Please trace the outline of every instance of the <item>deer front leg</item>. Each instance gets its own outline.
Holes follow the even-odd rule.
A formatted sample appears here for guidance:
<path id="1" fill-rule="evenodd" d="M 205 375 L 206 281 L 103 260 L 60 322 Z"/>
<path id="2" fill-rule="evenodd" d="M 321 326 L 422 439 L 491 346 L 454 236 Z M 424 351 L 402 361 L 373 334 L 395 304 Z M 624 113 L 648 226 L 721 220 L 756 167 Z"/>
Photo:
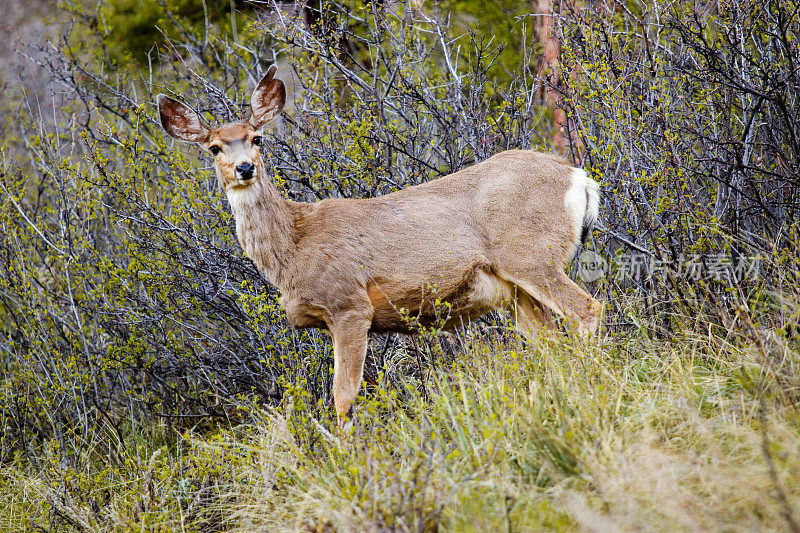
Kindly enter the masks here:
<path id="1" fill-rule="evenodd" d="M 356 312 L 351 312 L 333 319 L 330 329 L 333 338 L 334 352 L 334 379 L 333 392 L 339 427 L 343 427 L 348 418 L 361 383 L 371 320 Z"/>

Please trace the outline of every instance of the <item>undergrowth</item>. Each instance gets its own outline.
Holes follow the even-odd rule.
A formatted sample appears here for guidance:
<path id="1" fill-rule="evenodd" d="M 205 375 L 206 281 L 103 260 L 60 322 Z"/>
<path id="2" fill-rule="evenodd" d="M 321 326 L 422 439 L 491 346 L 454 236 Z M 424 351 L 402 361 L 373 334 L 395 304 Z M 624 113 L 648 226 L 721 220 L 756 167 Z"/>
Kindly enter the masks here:
<path id="1" fill-rule="evenodd" d="M 520 31 L 512 36 L 473 31 L 471 19 L 434 2 L 314 2 L 320 9 L 297 11 L 285 2 L 249 3 L 247 20 L 215 16 L 213 2 L 202 24 L 178 9 L 185 1 L 157 1 L 170 21 L 145 64 L 114 49 L 129 2 L 59 2 L 58 40 L 22 50 L 51 84 L 0 86 L 0 375 L 0 531 L 565 530 L 800 530 L 798 287 L 799 70 L 796 63 L 800 19 L 797 1 L 655 2 L 565 4 L 547 31 L 548 10 L 518 19 L 490 2 L 476 3 L 489 21 L 498 13 Z M 566 335 L 527 346 L 493 319 L 444 343 L 434 330 L 406 339 L 388 335 L 374 340 L 353 428 L 339 435 L 330 402 L 332 360 L 325 333 L 290 330 L 274 290 L 235 244 L 231 215 L 204 156 L 168 141 L 159 125 L 154 95 L 167 92 L 196 108 L 210 125 L 246 117 L 251 82 L 277 61 L 292 103 L 264 137 L 265 165 L 284 195 L 295 202 L 374 197 L 432 180 L 512 148 L 547 150 L 569 140 L 569 157 L 603 183 L 601 219 L 589 245 L 600 268 L 590 291 L 606 305 L 605 336 L 585 345 Z M 533 33 L 559 43 L 560 59 L 548 68 Z"/>
<path id="2" fill-rule="evenodd" d="M 422 381 L 406 381 L 404 390 L 391 389 L 379 374 L 357 403 L 358 416 L 350 430 L 339 435 L 329 406 L 315 404 L 300 389 L 290 392 L 278 410 L 252 406 L 237 426 L 197 427 L 170 439 L 164 427 L 140 436 L 137 448 L 119 450 L 118 467 L 75 473 L 60 495 L 20 467 L 4 468 L 1 481 L 10 488 L 0 498 L 0 529 L 15 531 L 49 524 L 57 515 L 66 529 L 109 530 L 351 531 L 406 530 L 500 531 L 551 530 L 788 530 L 800 503 L 800 439 L 796 373 L 798 354 L 787 339 L 762 332 L 756 343 L 735 331 L 710 328 L 705 335 L 688 330 L 663 340 L 650 338 L 645 329 L 605 336 L 588 345 L 566 337 L 538 342 L 535 346 L 484 341 L 462 343 L 462 354 L 429 368 Z M 87 443 L 85 452 L 104 465 L 108 450 L 94 449 Z"/>

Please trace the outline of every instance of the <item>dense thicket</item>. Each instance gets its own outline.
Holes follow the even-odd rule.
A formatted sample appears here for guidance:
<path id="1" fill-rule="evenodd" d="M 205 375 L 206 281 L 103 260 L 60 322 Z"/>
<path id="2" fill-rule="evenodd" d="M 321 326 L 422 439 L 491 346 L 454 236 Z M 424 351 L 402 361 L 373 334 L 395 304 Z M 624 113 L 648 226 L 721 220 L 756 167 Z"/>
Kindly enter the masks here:
<path id="1" fill-rule="evenodd" d="M 84 493 L 102 509 L 104 496 L 77 482 L 76 470 L 103 477 L 125 447 L 135 447 L 137 431 L 158 421 L 183 427 L 235 418 L 253 402 L 290 404 L 326 417 L 331 374 L 330 348 L 325 333 L 291 331 L 280 311 L 275 294 L 235 243 L 231 215 L 205 155 L 193 147 L 174 144 L 159 128 L 154 95 L 165 91 L 191 104 L 211 124 L 246 117 L 249 90 L 268 65 L 277 61 L 290 90 L 291 105 L 265 136 L 263 152 L 268 170 L 288 198 L 298 201 L 379 195 L 436 178 L 510 148 L 552 149 L 562 145 L 603 184 L 602 217 L 590 244 L 611 266 L 591 287 L 608 302 L 610 327 L 638 327 L 627 313 L 640 296 L 668 328 L 675 315 L 696 312 L 699 320 L 735 324 L 731 310 L 751 300 L 759 302 L 760 319 L 780 332 L 797 318 L 780 307 L 779 291 L 796 291 L 798 183 L 800 179 L 798 38 L 800 22 L 797 2 L 709 4 L 695 0 L 681 3 L 563 4 L 556 6 L 555 38 L 561 47 L 561 61 L 549 68 L 540 61 L 541 44 L 531 41 L 537 17 L 514 18 L 514 46 L 505 50 L 502 37 L 469 30 L 471 22 L 438 6 L 382 2 L 323 3 L 313 14 L 288 4 L 251 4 L 232 38 L 227 25 L 187 18 L 159 3 L 172 30 L 157 44 L 158 57 L 128 61 L 109 44 L 109 26 L 81 6 L 64 8 L 74 21 L 54 44 L 28 52 L 51 77 L 56 105 L 33 107 L 13 117 L 0 162 L 0 223 L 4 236 L 0 249 L 0 463 L 23 459 L 51 485 L 54 502 L 64 493 Z M 408 375 L 423 376 L 430 359 L 448 351 L 452 341 L 425 334 L 418 338 L 381 337 L 371 345 L 367 376 L 398 384 Z M 504 318 L 492 315 L 455 340 L 465 345 L 475 335 L 506 337 L 491 326 Z M 109 455 L 98 464 L 92 454 L 104 448 Z"/>
<path id="2" fill-rule="evenodd" d="M 34 463 L 48 441 L 62 442 L 58 469 L 75 462 L 85 441 L 103 433 L 118 446 L 129 432 L 158 418 L 185 426 L 208 417 L 229 417 L 241 401 L 279 402 L 288 393 L 310 395 L 313 405 L 327 405 L 331 370 L 325 333 L 290 331 L 280 311 L 274 291 L 235 244 L 231 217 L 204 155 L 198 168 L 196 148 L 173 144 L 158 127 L 153 96 L 158 92 L 175 94 L 202 111 L 210 124 L 243 117 L 251 82 L 277 57 L 292 91 L 292 108 L 269 134 L 263 148 L 268 171 L 292 200 L 311 201 L 330 196 L 358 197 L 381 194 L 441 176 L 506 148 L 529 147 L 535 142 L 537 81 L 525 74 L 501 86 L 486 76 L 500 48 L 466 36 L 455 43 L 446 24 L 408 6 L 367 5 L 346 11 L 330 8 L 309 23 L 307 13 L 292 9 L 266 11 L 239 32 L 236 44 L 215 35 L 213 26 L 201 38 L 190 31 L 165 44 L 161 61 L 146 73 L 115 67 L 102 45 L 105 34 L 77 23 L 56 47 L 42 49 L 36 56 L 64 97 L 54 116 L 29 117 L 21 126 L 17 157 L 5 160 L 2 172 L 4 190 L 3 223 L 7 232 L 0 286 L 5 334 L 3 358 L 5 453 L 22 452 Z M 422 371 L 431 352 L 423 345 L 404 351 L 393 336 L 375 343 L 368 376 L 384 370 L 393 376 Z M 33 166 L 15 168 L 22 154 L 31 158 Z"/>
<path id="3" fill-rule="evenodd" d="M 604 185 L 604 220 L 609 230 L 595 233 L 603 248 L 638 244 L 643 275 L 632 276 L 640 289 L 659 301 L 674 305 L 676 299 L 691 301 L 693 306 L 719 305 L 713 295 L 752 287 L 758 276 L 766 276 L 771 287 L 796 273 L 798 184 L 800 177 L 800 73 L 797 68 L 799 23 L 797 2 L 769 1 L 765 3 L 658 3 L 581 9 L 570 3 L 562 5 L 560 35 L 563 45 L 562 68 L 555 81 L 562 87 L 571 127 L 568 131 L 576 159 L 594 171 Z"/>

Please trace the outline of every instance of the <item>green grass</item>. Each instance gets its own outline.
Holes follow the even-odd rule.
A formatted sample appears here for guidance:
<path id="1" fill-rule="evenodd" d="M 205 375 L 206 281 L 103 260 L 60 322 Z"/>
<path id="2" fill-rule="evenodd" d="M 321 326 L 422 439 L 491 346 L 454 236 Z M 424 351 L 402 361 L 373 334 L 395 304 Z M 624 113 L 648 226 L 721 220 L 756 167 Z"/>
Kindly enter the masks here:
<path id="1" fill-rule="evenodd" d="M 52 508 L 30 502 L 57 498 L 62 516 L 91 530 L 149 530 L 330 531 L 425 530 L 480 531 L 585 530 L 788 530 L 786 514 L 800 513 L 800 440 L 797 377 L 798 354 L 778 337 L 765 335 L 761 347 L 740 340 L 733 343 L 713 333 L 677 335 L 667 341 L 650 340 L 644 333 L 618 334 L 588 345 L 567 339 L 549 340 L 530 348 L 476 342 L 449 364 L 430 368 L 424 383 L 408 383 L 406 391 L 389 390 L 379 379 L 358 402 L 358 418 L 348 433 L 338 436 L 331 408 L 311 409 L 299 391 L 276 410 L 253 408 L 246 416 L 249 423 L 231 428 L 188 432 L 168 443 L 160 432 L 141 437 L 119 467 L 103 472 L 77 472 L 59 495 L 19 469 L 5 469 L 1 479 L 9 488 L 0 498 L 0 530 L 23 530 L 32 523 L 47 525 Z"/>

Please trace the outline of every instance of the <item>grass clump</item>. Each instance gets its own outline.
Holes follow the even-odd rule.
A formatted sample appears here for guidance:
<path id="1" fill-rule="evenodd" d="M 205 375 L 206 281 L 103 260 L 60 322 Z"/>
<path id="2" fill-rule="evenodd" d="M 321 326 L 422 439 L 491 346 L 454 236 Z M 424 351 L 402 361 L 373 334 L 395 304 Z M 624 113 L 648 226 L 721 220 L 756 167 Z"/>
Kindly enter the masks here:
<path id="1" fill-rule="evenodd" d="M 402 406 L 368 398 L 369 408 L 343 446 L 334 438 L 323 438 L 315 449 L 298 448 L 290 431 L 281 443 L 294 459 L 281 467 L 287 481 L 273 483 L 270 494 L 253 496 L 249 486 L 231 487 L 240 494 L 238 511 L 248 525 L 259 524 L 267 529 L 430 530 L 485 531 L 489 530 L 586 529 L 710 530 L 740 528 L 784 528 L 784 510 L 775 491 L 786 493 L 789 506 L 797 506 L 800 457 L 796 406 L 773 399 L 764 422 L 759 420 L 759 403 L 740 376 L 743 370 L 759 368 L 757 351 L 746 345 L 734 346 L 718 338 L 683 338 L 680 342 L 654 341 L 632 336 L 589 346 L 567 342 L 552 342 L 525 350 L 483 346 L 465 354 L 457 362 L 433 371 L 426 397 Z M 283 425 L 281 414 L 242 430 L 254 438 L 263 438 Z M 777 480 L 770 480 L 769 462 L 776 466 Z"/>
<path id="2" fill-rule="evenodd" d="M 470 344 L 456 359 L 432 366 L 422 382 L 407 381 L 403 391 L 388 387 L 380 375 L 358 402 L 359 416 L 349 431 L 338 435 L 329 409 L 289 395 L 280 409 L 251 408 L 240 425 L 184 432 L 175 443 L 142 437 L 142 448 L 128 451 L 127 472 L 94 477 L 93 491 L 106 496 L 103 505 L 82 503 L 68 487 L 59 495 L 41 493 L 43 485 L 19 469 L 5 469 L 2 478 L 9 488 L 0 505 L 0 526 L 17 531 L 56 513 L 77 530 L 154 529 L 250 531 L 445 530 L 465 531 L 572 530 L 789 530 L 795 508 L 800 510 L 800 411 L 785 382 L 777 388 L 776 370 L 798 364 L 797 352 L 777 337 L 756 343 L 714 335 L 681 334 L 666 340 L 649 339 L 640 330 L 587 344 L 567 339 L 548 340 L 531 347 L 485 341 Z M 62 502 L 33 512 L 31 500 Z M 763 364 L 765 354 L 781 361 L 780 366 Z"/>

